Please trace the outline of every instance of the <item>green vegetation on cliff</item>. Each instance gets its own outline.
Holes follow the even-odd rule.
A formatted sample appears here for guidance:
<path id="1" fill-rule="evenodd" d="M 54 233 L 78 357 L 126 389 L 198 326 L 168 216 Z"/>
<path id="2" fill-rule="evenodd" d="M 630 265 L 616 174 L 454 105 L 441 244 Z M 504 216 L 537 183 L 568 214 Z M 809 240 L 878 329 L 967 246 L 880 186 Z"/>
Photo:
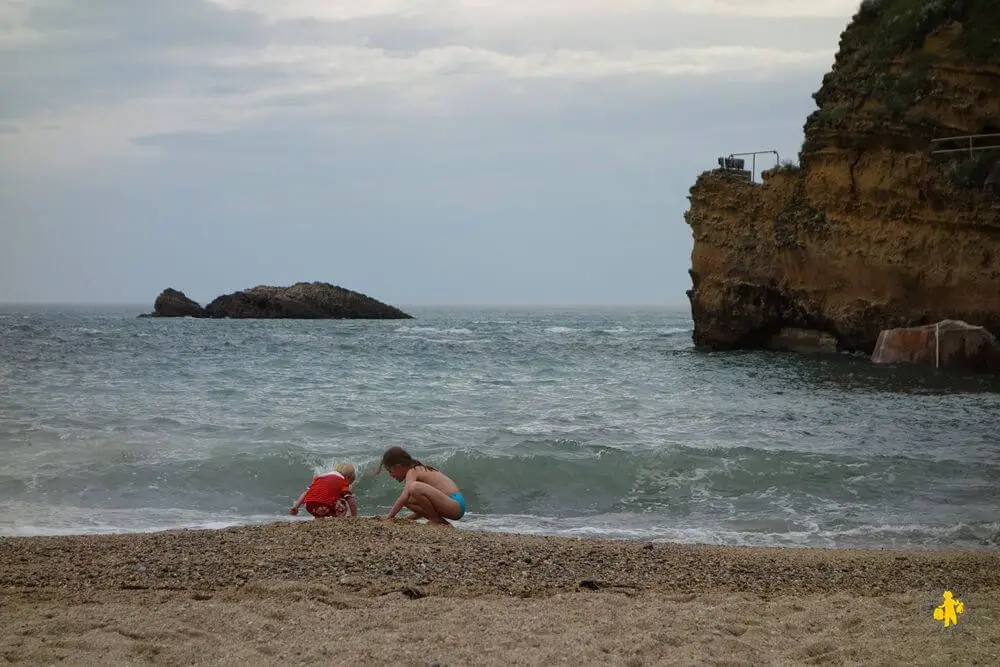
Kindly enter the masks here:
<path id="1" fill-rule="evenodd" d="M 996 0 L 864 0 L 851 23 L 841 36 L 840 49 L 833 69 L 824 79 L 822 88 L 813 96 L 821 110 L 809 120 L 835 125 L 846 119 L 852 109 L 869 100 L 881 101 L 891 116 L 899 116 L 930 91 L 934 83 L 928 76 L 933 65 L 949 61 L 960 61 L 971 64 L 1000 65 L 1000 3 Z M 958 34 L 942 53 L 924 48 L 927 37 L 949 26 L 956 26 Z"/>
<path id="2" fill-rule="evenodd" d="M 854 142 L 879 143 L 897 150 L 919 151 L 928 148 L 932 139 L 962 135 L 1000 132 L 996 90 L 1000 88 L 1000 0 L 864 0 L 842 36 L 834 67 L 813 97 L 819 108 L 806 120 L 804 154 L 834 143 Z M 1000 147 L 972 156 L 955 156 L 949 169 L 954 186 L 979 188 L 1000 161 Z"/>
<path id="3" fill-rule="evenodd" d="M 869 45 L 873 56 L 884 64 L 889 58 L 911 49 L 920 49 L 924 41 L 933 31 L 952 22 L 961 24 L 964 29 L 954 45 L 963 55 L 972 61 L 1000 64 L 1000 3 L 990 0 L 864 0 L 854 18 L 855 33 L 853 41 Z"/>

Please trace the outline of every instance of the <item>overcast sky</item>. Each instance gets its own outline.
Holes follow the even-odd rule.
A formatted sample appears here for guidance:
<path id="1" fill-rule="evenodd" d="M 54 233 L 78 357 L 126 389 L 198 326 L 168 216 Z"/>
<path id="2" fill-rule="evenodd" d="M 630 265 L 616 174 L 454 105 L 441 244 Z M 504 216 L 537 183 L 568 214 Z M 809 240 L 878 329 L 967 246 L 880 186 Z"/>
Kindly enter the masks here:
<path id="1" fill-rule="evenodd" d="M 692 240 L 682 217 L 689 187 L 719 155 L 765 148 L 796 159 L 805 120 L 856 0 L 0 0 L 0 302 L 150 303 L 168 285 L 202 302 L 237 288 L 309 280 L 326 280 L 398 305 L 465 304 L 685 304 Z"/>

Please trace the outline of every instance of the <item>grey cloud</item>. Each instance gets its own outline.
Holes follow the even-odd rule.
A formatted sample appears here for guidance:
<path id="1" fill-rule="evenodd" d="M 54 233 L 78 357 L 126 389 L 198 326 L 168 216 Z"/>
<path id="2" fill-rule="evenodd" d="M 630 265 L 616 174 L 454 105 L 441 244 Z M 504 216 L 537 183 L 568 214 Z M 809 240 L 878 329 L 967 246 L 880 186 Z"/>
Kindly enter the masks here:
<path id="1" fill-rule="evenodd" d="M 407 53 L 427 48 L 462 42 L 467 35 L 465 31 L 451 24 L 445 25 L 419 18 L 373 17 L 335 22 L 309 19 L 289 20 L 274 24 L 269 31 L 269 43 L 290 44 L 300 44 L 310 46 L 328 46 L 332 44 L 361 45 L 396 53 Z"/>
<path id="2" fill-rule="evenodd" d="M 472 32 L 472 38 L 479 45 L 503 52 L 522 53 L 540 49 L 562 48 L 584 50 L 595 50 L 696 48 L 707 46 L 738 46 L 809 51 L 826 42 L 832 50 L 836 42 L 829 38 L 844 24 L 842 19 L 820 18 L 777 19 L 773 18 L 679 14 L 662 11 L 655 13 L 644 13 L 631 16 L 614 14 L 600 20 L 571 22 L 559 26 L 557 36 L 549 24 L 525 22 L 500 32 L 488 28 Z"/>
<path id="3" fill-rule="evenodd" d="M 562 21 L 526 20 L 496 24 L 464 25 L 458 16 L 379 16 L 339 21 L 302 19 L 281 21 L 271 26 L 268 35 L 271 43 L 301 44 L 327 46 L 331 44 L 363 44 L 395 53 L 407 53 L 422 49 L 457 44 L 476 46 L 514 55 L 559 49 L 582 50 L 654 50 L 703 47 L 707 45 L 757 47 L 809 51 L 824 43 L 833 48 L 837 40 L 831 38 L 844 24 L 844 19 L 833 17 L 803 17 L 785 18 L 677 13 L 664 9 L 627 14 L 613 12 L 601 17 L 585 17 Z"/>
<path id="4" fill-rule="evenodd" d="M 29 15 L 29 27 L 54 37 L 50 42 L 25 50 L 0 53 L 0 69 L 5 100 L 0 115 L 9 118 L 23 117 L 36 112 L 77 105 L 96 104 L 107 105 L 156 89 L 166 81 L 190 79 L 193 84 L 211 74 L 202 68 L 176 63 L 171 56 L 179 49 L 227 45 L 252 46 L 264 43 L 266 28 L 258 16 L 244 12 L 228 12 L 201 0 L 171 0 L 163 2 L 137 2 L 133 0 L 92 0 L 85 3 L 51 2 L 35 5 Z M 238 78 L 240 73 L 232 73 L 227 78 Z M 265 73 L 254 74 L 258 79 Z"/>
<path id="5" fill-rule="evenodd" d="M 346 90 L 330 96 L 330 110 L 302 129 L 292 124 L 278 132 L 267 119 L 236 132 L 188 132 L 156 134 L 140 138 L 138 142 L 173 152 L 197 154 L 308 151 L 318 145 L 337 145 L 340 152 L 365 162 L 371 143 L 388 146 L 398 156 L 408 153 L 415 155 L 434 154 L 441 145 L 448 145 L 450 157 L 464 160 L 478 151 L 480 160 L 492 154 L 504 156 L 515 147 L 563 137 L 567 144 L 587 145 L 604 137 L 610 143 L 632 140 L 643 143 L 662 135 L 690 139 L 696 142 L 716 136 L 717 128 L 706 120 L 706 112 L 728 118 L 722 127 L 751 123 L 767 124 L 767 117 L 786 118 L 789 111 L 796 111 L 803 121 L 813 106 L 811 96 L 823 74 L 819 70 L 780 78 L 756 80 L 727 75 L 707 83 L 694 78 L 682 78 L 666 84 L 654 77 L 641 76 L 600 79 L 559 86 L 556 94 L 548 81 L 527 81 L 517 93 L 497 87 L 495 82 L 483 82 L 481 91 L 473 90 L 463 104 L 424 114 L 400 111 L 387 96 L 364 90 Z M 304 96 L 286 101 L 290 104 L 315 102 L 324 96 Z"/>
<path id="6" fill-rule="evenodd" d="M 180 45 L 186 46 L 228 44 L 243 45 L 259 43 L 266 35 L 266 26 L 258 15 L 248 12 L 226 10 L 204 0 L 170 0 L 166 2 L 136 2 L 132 0 L 89 0 L 84 3 L 75 2 L 51 3 L 41 5 L 30 13 L 30 26 L 42 32 L 61 31 L 95 35 L 99 40 L 96 45 L 119 50 L 133 51 L 138 49 Z"/>
<path id="7" fill-rule="evenodd" d="M 69 34 L 68 38 L 24 52 L 0 54 L 5 101 L 0 117 L 15 118 L 68 106 L 106 105 L 162 89 L 167 83 L 182 83 L 186 90 L 211 96 L 236 94 L 281 81 L 294 74 L 294 67 L 268 66 L 219 68 L 208 63 L 208 54 L 234 47 L 250 52 L 267 44 L 326 46 L 341 44 L 368 45 L 397 55 L 451 43 L 477 46 L 513 55 L 556 48 L 589 50 L 694 48 L 708 44 L 755 46 L 811 50 L 829 38 L 837 19 L 779 19 L 671 14 L 613 15 L 599 24 L 592 21 L 560 25 L 555 39 L 550 24 L 521 24 L 498 30 L 489 27 L 465 29 L 452 22 L 436 22 L 429 18 L 378 17 L 341 22 L 298 20 L 266 25 L 256 13 L 226 10 L 204 0 L 172 0 L 168 2 L 137 2 L 133 0 L 96 0 L 86 3 L 52 2 L 38 4 L 29 17 L 31 27 L 45 34 Z M 316 95 L 310 93 L 284 104 L 306 104 Z"/>
<path id="8" fill-rule="evenodd" d="M 85 3 L 49 2 L 36 5 L 29 15 L 29 27 L 47 35 L 62 36 L 36 48 L 0 54 L 0 73 L 4 94 L 0 117 L 17 118 L 66 106 L 93 104 L 107 105 L 162 88 L 165 83 L 181 82 L 189 91 L 223 95 L 248 92 L 291 76 L 287 67 L 255 67 L 251 70 L 214 67 L 207 55 L 234 48 L 252 50 L 272 43 L 317 46 L 348 44 L 404 52 L 455 41 L 459 35 L 453 28 L 417 22 L 369 19 L 338 23 L 309 20 L 283 21 L 268 27 L 260 16 L 249 12 L 225 10 L 205 0 L 175 0 L 151 2 L 128 0 L 95 0 Z"/>
<path id="9" fill-rule="evenodd" d="M 718 151 L 739 152 L 750 149 L 746 136 L 776 138 L 799 133 L 806 116 L 814 107 L 811 97 L 823 73 L 819 71 L 768 80 L 748 80 L 734 76 L 707 83 L 683 79 L 666 86 L 650 76 L 599 80 L 564 87 L 554 96 L 548 82 L 530 82 L 519 95 L 498 93 L 470 96 L 466 106 L 428 115 L 402 113 L 386 99 L 365 91 L 343 92 L 327 114 L 303 127 L 287 124 L 277 130 L 267 119 L 232 133 L 187 132 L 149 135 L 138 140 L 141 144 L 162 148 L 166 154 L 280 156 L 291 159 L 321 150 L 323 162 L 349 156 L 356 171 L 420 170 L 417 164 L 431 154 L 436 162 L 460 169 L 468 162 L 512 161 L 529 155 L 531 160 L 563 162 L 567 153 L 578 153 L 581 160 L 598 145 L 608 148 L 628 146 L 642 147 L 667 141 L 679 150 L 715 144 Z M 784 144 L 780 151 L 792 159 L 799 146 Z M 361 107 L 367 110 L 361 119 L 356 113 Z M 711 163 L 715 156 L 707 155 L 701 158 Z"/>

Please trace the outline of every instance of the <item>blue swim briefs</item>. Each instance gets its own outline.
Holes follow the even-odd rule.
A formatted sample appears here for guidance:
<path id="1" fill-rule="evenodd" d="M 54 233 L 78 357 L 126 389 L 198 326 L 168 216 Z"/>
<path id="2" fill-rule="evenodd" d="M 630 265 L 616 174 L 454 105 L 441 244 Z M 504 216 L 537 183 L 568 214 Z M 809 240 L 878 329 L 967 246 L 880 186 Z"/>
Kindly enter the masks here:
<path id="1" fill-rule="evenodd" d="M 466 510 L 465 500 L 461 492 L 457 492 L 455 493 L 449 494 L 449 497 L 455 500 L 459 504 L 460 508 L 460 512 L 459 519 L 463 516 Z"/>

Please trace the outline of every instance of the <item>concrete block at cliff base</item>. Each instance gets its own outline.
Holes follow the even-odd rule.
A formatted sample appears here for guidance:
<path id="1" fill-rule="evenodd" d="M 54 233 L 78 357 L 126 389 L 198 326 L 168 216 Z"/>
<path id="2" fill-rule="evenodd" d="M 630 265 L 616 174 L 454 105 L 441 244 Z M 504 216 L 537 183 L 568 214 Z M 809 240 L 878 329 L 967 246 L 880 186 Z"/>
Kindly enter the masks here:
<path id="1" fill-rule="evenodd" d="M 950 368 L 977 371 L 1000 372 L 1000 345 L 992 334 L 984 328 L 956 320 L 944 320 L 935 324 L 909 328 L 895 328 L 881 331 L 872 356 L 872 362 L 884 364 L 910 363 L 927 365 L 938 368 Z"/>

